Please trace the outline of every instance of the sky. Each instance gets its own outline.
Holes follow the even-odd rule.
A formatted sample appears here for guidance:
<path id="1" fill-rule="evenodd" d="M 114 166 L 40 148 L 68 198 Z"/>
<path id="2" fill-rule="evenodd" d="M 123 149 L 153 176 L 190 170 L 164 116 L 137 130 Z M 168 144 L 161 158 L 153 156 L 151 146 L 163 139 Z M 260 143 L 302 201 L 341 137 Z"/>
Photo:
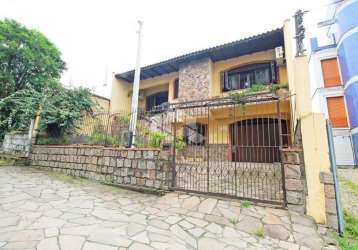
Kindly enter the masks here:
<path id="1" fill-rule="evenodd" d="M 154 63 L 187 53 L 247 37 L 281 27 L 284 20 L 292 17 L 296 9 L 315 10 L 327 3 L 327 0 L 252 0 L 248 1 L 236 0 L 125 0 L 0 0 L 0 19 L 7 18 L 14 19 L 30 28 L 38 29 L 58 47 L 67 66 L 67 70 L 61 78 L 62 84 L 76 86 L 84 86 L 91 89 L 97 94 L 109 97 L 112 79 L 112 72 L 122 72 L 133 69 L 135 65 L 137 38 L 137 20 L 144 21 L 143 27 L 142 66 Z"/>

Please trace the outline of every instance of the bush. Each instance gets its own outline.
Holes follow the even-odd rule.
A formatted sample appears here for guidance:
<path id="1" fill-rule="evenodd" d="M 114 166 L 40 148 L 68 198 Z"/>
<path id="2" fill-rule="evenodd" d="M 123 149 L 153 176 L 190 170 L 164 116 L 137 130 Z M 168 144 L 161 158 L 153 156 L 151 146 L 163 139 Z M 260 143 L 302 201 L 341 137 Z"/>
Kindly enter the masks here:
<path id="1" fill-rule="evenodd" d="M 156 131 L 157 132 L 150 132 L 149 137 L 150 137 L 149 144 L 152 147 L 157 148 L 161 148 L 166 137 L 166 135 L 160 132 Z"/>
<path id="2" fill-rule="evenodd" d="M 40 145 L 65 145 L 69 144 L 70 140 L 65 136 L 61 137 L 39 137 L 37 140 L 37 144 Z"/>
<path id="3" fill-rule="evenodd" d="M 118 145 L 120 144 L 120 140 L 110 135 L 108 135 L 101 133 L 93 133 L 90 137 L 88 141 L 89 144 L 96 145 L 101 145 L 105 144 L 106 145 Z"/>

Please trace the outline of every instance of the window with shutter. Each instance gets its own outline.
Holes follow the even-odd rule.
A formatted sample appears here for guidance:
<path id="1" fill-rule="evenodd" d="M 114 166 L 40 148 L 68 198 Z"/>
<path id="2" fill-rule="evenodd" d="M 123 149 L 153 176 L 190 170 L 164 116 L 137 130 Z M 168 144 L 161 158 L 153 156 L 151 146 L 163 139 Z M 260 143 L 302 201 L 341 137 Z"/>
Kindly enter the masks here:
<path id="1" fill-rule="evenodd" d="M 326 87 L 330 87 L 337 86 L 341 85 L 341 83 L 339 71 L 337 62 L 337 58 L 333 58 L 329 59 L 321 60 L 322 76 L 323 74 L 324 86 Z"/>
<path id="2" fill-rule="evenodd" d="M 338 97 L 327 97 L 327 105 L 329 117 L 330 120 L 333 128 L 344 128 L 348 127 L 348 125 L 346 113 L 346 109 L 343 95 Z"/>

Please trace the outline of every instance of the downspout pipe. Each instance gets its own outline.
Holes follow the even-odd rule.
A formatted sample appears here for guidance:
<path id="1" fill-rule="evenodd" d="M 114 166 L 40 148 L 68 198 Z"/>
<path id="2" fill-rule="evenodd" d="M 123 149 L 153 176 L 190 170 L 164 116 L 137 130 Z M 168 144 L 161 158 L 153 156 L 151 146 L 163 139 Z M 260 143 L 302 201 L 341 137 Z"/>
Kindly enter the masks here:
<path id="1" fill-rule="evenodd" d="M 333 136 L 333 132 L 331 123 L 327 120 L 326 124 L 327 130 L 328 139 L 329 147 L 329 151 L 331 166 L 331 172 L 332 172 L 335 191 L 336 201 L 337 216 L 338 224 L 338 233 L 342 236 L 344 229 L 344 221 L 342 208 L 341 203 L 341 199 L 339 183 L 337 176 L 337 169 L 335 152 Z"/>

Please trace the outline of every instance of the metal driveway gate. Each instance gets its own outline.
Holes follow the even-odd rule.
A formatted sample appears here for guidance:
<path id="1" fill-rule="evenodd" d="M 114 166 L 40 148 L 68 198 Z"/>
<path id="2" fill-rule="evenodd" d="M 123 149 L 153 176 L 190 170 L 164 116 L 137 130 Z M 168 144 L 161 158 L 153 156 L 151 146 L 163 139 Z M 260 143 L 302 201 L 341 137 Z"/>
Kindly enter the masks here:
<path id="1" fill-rule="evenodd" d="M 174 112 L 173 141 L 176 137 L 175 147 L 173 155 L 173 188 L 178 190 L 227 196 L 274 204 L 285 205 L 285 197 L 283 171 L 280 149 L 290 144 L 289 129 L 289 116 L 280 112 L 280 100 L 271 96 L 261 97 L 252 97 L 239 102 L 229 98 L 225 99 L 195 102 L 180 103 L 173 108 L 171 112 Z"/>

